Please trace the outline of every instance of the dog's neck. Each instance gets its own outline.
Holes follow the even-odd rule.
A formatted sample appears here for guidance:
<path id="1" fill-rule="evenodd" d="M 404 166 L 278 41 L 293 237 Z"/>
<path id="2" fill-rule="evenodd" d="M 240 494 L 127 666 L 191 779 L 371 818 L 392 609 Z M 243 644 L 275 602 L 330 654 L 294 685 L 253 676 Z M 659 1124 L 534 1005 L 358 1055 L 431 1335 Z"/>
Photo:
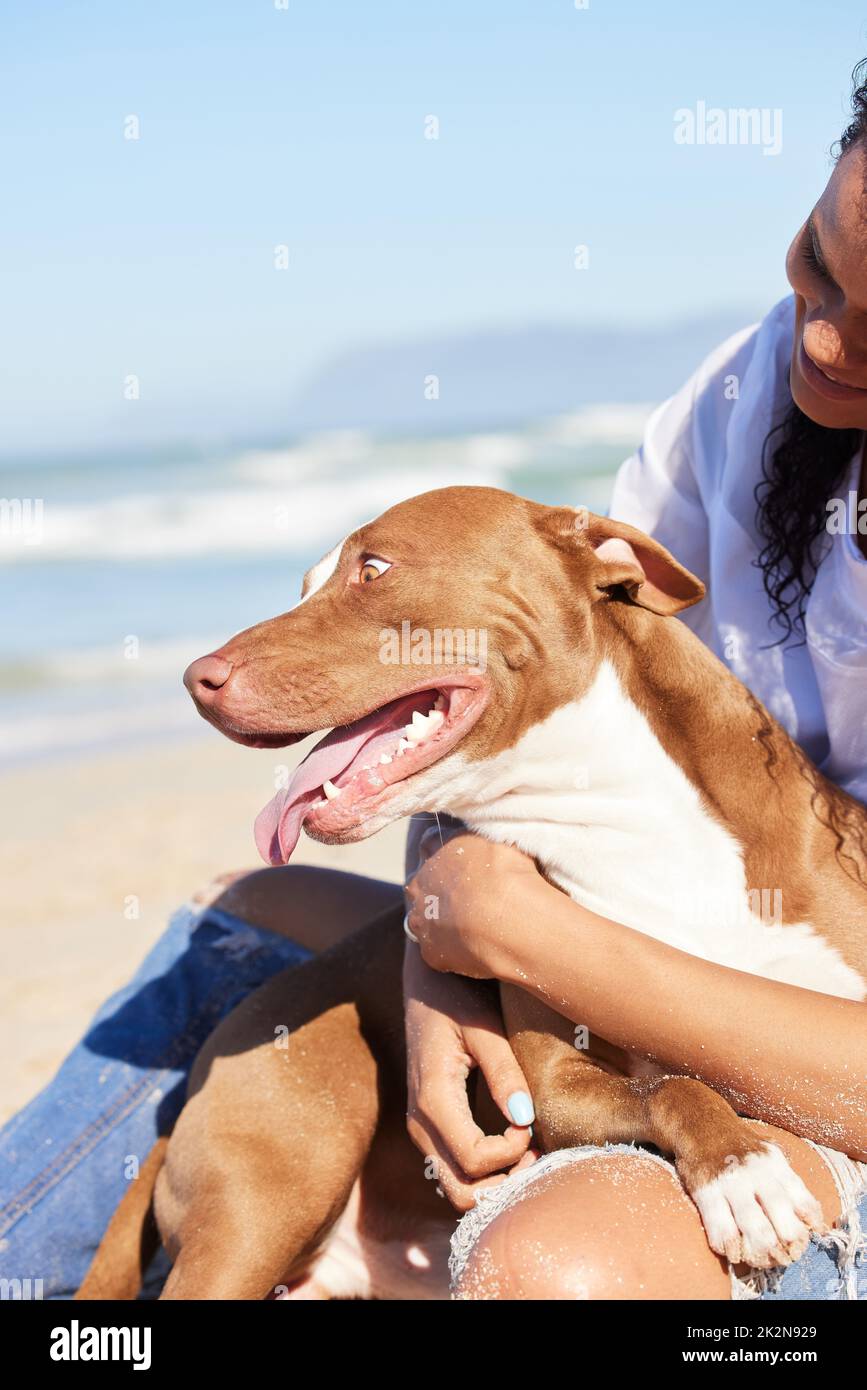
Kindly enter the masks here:
<path id="1" fill-rule="evenodd" d="M 667 841 L 679 833 L 678 816 L 699 800 L 732 835 L 741 838 L 753 832 L 752 806 L 742 789 L 759 777 L 769 760 L 788 769 L 793 760 L 790 741 L 751 695 L 684 625 L 624 604 L 611 604 L 597 634 L 597 660 L 592 676 L 564 658 L 558 668 L 574 674 L 552 713 L 520 736 L 514 745 L 463 774 L 449 810 L 478 824 L 514 818 L 527 826 L 538 812 L 540 826 L 606 827 L 654 841 L 663 854 Z"/>
<path id="2" fill-rule="evenodd" d="M 808 834 L 827 834 L 810 807 L 816 784 L 803 774 L 803 756 L 757 701 L 682 624 L 612 604 L 609 624 L 600 641 L 600 659 L 586 691 L 567 692 L 554 712 L 493 758 L 464 766 L 444 808 L 486 837 L 515 845 L 533 856 L 551 881 L 582 905 L 696 954 L 735 964 L 738 950 L 746 963 L 755 953 L 755 910 L 769 919 L 767 925 L 810 921 L 815 905 L 799 893 L 798 876 Z M 813 970 L 831 992 L 863 997 L 863 985 L 819 942 L 794 967 L 761 958 L 741 967 L 808 985 Z M 763 934 L 761 950 L 773 949 L 771 935 Z"/>
<path id="3" fill-rule="evenodd" d="M 644 713 L 630 696 L 617 666 L 607 657 L 601 661 L 585 694 L 558 707 L 547 719 L 525 732 L 516 745 L 465 773 L 463 793 L 449 808 L 474 829 L 492 838 L 512 842 L 533 855 L 548 875 L 572 896 L 606 915 L 641 917 L 649 896 L 658 896 L 660 911 L 672 893 L 672 867 L 687 857 L 724 862 L 737 873 L 734 837 L 707 810 L 700 790 L 663 745 Z"/>
<path id="4" fill-rule="evenodd" d="M 846 924 L 863 920 L 865 888 L 840 869 L 835 814 L 849 816 L 848 843 L 867 841 L 867 812 L 826 784 L 767 712 L 683 624 L 613 602 L 596 632 L 599 643 L 594 670 L 581 669 L 548 716 L 519 735 L 511 746 L 487 758 L 448 760 L 422 809 L 448 811 L 486 838 L 513 845 L 534 857 L 547 878 L 585 908 L 691 954 L 793 985 L 861 1001 L 867 991 L 867 949 L 862 935 Z M 575 667 L 564 651 L 554 669 L 567 673 Z M 833 810 L 828 820 L 814 808 L 817 797 Z M 520 924 L 526 931 L 544 930 L 544 920 Z"/>

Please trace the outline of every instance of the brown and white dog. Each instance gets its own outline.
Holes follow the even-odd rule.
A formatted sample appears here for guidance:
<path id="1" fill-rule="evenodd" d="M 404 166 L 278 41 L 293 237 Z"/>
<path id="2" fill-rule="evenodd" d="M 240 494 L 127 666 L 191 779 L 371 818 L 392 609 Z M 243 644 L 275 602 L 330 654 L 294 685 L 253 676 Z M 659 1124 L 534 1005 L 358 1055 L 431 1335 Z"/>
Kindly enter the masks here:
<path id="1" fill-rule="evenodd" d="M 867 812 L 820 775 L 761 705 L 673 614 L 702 599 L 704 587 L 660 545 L 632 527 L 579 510 L 547 507 L 490 489 L 448 488 L 406 501 L 352 534 L 308 573 L 297 607 L 238 636 L 191 667 L 185 678 L 200 712 L 224 734 L 251 747 L 281 748 L 321 728 L 333 728 L 257 821 L 257 841 L 271 863 L 285 863 L 303 829 L 326 842 L 353 842 L 415 812 L 449 812 L 479 834 L 520 847 L 574 901 L 690 953 L 751 973 L 854 1000 L 867 995 Z M 452 1222 L 405 1133 L 400 913 L 391 913 L 323 956 L 269 981 L 221 1024 L 196 1060 L 187 1103 L 170 1142 L 161 1141 L 112 1223 L 79 1297 L 135 1295 L 143 1224 L 154 1185 L 157 1225 L 174 1264 L 164 1297 L 263 1297 L 282 1284 L 301 1296 L 442 1297 L 445 1247 Z M 535 1099 L 538 1141 L 545 1150 L 615 1139 L 645 1141 L 672 1155 L 716 1252 L 761 1267 L 796 1259 L 822 1221 L 821 1209 L 783 1157 L 710 1088 L 593 1040 L 588 1052 L 575 1051 L 572 1025 L 518 989 L 502 987 L 505 1022 Z M 487 660 L 438 665 L 437 634 L 483 634 Z M 390 659 L 386 644 L 409 631 L 409 662 Z M 762 892 L 779 895 L 773 921 L 762 914 Z M 274 1047 L 275 1029 L 288 1034 L 288 1047 Z"/>

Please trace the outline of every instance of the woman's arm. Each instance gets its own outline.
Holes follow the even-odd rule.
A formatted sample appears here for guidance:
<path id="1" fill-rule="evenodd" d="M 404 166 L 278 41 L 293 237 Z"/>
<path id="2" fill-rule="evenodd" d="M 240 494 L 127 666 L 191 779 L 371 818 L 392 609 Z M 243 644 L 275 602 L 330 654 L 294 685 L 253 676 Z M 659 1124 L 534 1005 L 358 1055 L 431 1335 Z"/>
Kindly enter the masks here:
<path id="1" fill-rule="evenodd" d="M 582 908 L 546 882 L 525 855 L 467 834 L 455 837 L 425 861 L 410 886 L 414 908 L 409 920 L 427 963 L 436 969 L 497 978 L 523 987 L 557 1011 L 615 1045 L 649 1057 L 674 1070 L 700 1078 L 726 1096 L 738 1110 L 867 1161 L 867 1007 L 707 962 Z M 427 920 L 423 903 L 433 894 L 439 902 L 439 918 Z"/>

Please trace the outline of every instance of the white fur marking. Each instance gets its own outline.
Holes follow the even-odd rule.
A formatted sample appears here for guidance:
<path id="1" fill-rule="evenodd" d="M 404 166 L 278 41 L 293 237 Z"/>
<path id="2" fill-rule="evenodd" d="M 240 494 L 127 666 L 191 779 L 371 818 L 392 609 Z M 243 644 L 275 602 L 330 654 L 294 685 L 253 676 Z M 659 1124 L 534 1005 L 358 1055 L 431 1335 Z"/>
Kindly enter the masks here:
<path id="1" fill-rule="evenodd" d="M 357 1179 L 346 1207 L 328 1238 L 320 1256 L 312 1265 L 309 1276 L 324 1293 L 333 1298 L 428 1301 L 448 1299 L 448 1253 L 451 1230 L 450 1223 L 418 1228 L 405 1237 L 379 1241 L 363 1230 L 361 1210 L 360 1183 Z"/>
<path id="2" fill-rule="evenodd" d="M 319 591 L 332 576 L 336 570 L 345 540 L 343 540 L 309 570 L 310 582 L 307 591 L 294 607 L 299 607 Z"/>
<path id="3" fill-rule="evenodd" d="M 821 1208 L 775 1144 L 765 1144 L 762 1151 L 753 1153 L 742 1160 L 732 1159 L 724 1173 L 691 1194 L 700 1212 L 711 1247 L 734 1263 L 744 1262 L 759 1268 L 796 1261 L 806 1248 L 812 1229 L 824 1230 Z"/>
<path id="4" fill-rule="evenodd" d="M 865 981 L 809 923 L 768 924 L 751 910 L 747 889 L 775 886 L 747 884 L 740 844 L 707 810 L 696 787 L 663 748 L 642 713 L 627 696 L 611 663 L 603 662 L 587 695 L 558 709 L 495 758 L 470 764 L 458 754 L 434 766 L 414 790 L 420 801 L 409 809 L 446 809 L 492 840 L 514 844 L 539 860 L 555 883 L 581 905 L 691 954 L 748 972 L 841 997 L 864 1000 Z"/>

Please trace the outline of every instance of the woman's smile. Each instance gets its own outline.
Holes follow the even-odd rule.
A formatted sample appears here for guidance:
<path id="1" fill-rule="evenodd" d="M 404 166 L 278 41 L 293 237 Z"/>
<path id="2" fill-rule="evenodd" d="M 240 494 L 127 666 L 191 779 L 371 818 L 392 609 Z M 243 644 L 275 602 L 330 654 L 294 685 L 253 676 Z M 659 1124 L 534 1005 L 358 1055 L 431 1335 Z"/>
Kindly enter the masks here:
<path id="1" fill-rule="evenodd" d="M 786 260 L 786 273 L 795 295 L 795 327 L 790 376 L 791 393 L 796 406 L 816 425 L 834 430 L 867 430 L 867 260 L 863 254 L 864 236 L 863 202 L 867 168 L 864 151 L 858 144 L 841 156 L 819 201 L 793 241 Z"/>
<path id="2" fill-rule="evenodd" d="M 801 338 L 798 365 L 805 380 L 811 388 L 831 401 L 867 401 L 867 388 L 848 384 L 834 374 L 821 367 L 807 351 Z"/>

